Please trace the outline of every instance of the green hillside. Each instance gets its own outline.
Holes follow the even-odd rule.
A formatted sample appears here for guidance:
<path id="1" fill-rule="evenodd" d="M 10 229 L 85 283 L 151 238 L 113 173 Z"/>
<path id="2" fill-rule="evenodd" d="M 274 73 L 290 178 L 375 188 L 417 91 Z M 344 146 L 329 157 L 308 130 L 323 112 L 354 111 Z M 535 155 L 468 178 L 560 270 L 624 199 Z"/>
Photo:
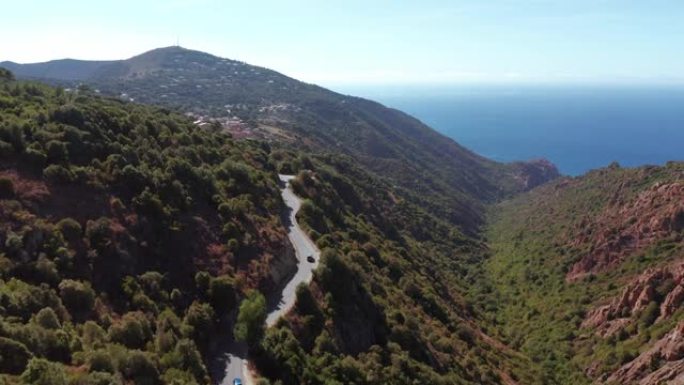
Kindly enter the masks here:
<path id="1" fill-rule="evenodd" d="M 214 127 L 199 128 L 187 118 L 165 110 L 100 97 L 86 91 L 67 91 L 34 83 L 14 82 L 7 73 L 0 85 L 0 245 L 0 371 L 4 382 L 66 384 L 132 383 L 140 384 L 209 383 L 208 369 L 220 347 L 215 343 L 232 337 L 220 325 L 234 316 L 239 303 L 253 301 L 255 290 L 268 296 L 295 265 L 281 220 L 282 204 L 276 182 L 278 171 L 299 173 L 294 188 L 307 200 L 299 217 L 324 254 L 312 287 L 300 289 L 295 312 L 275 328 L 251 343 L 252 359 L 265 377 L 291 384 L 309 383 L 410 384 L 427 379 L 435 383 L 493 383 L 530 377 L 526 358 L 500 345 L 478 326 L 478 316 L 463 299 L 463 278 L 482 253 L 482 244 L 424 206 L 416 192 L 396 185 L 363 168 L 350 156 L 339 154 L 314 155 L 294 149 L 276 149 L 264 142 L 234 139 Z"/>
<path id="2" fill-rule="evenodd" d="M 218 319 L 232 311 L 246 290 L 274 287 L 269 265 L 291 254 L 280 219 L 281 205 L 275 171 L 268 159 L 268 146 L 247 142 L 236 143 L 223 134 L 200 130 L 186 119 L 163 110 L 118 102 L 33 84 L 6 82 L 0 84 L 0 191 L 0 373 L 19 376 L 9 382 L 64 384 L 123 383 L 169 383 L 176 377 L 187 383 L 207 383 L 206 362 Z"/>

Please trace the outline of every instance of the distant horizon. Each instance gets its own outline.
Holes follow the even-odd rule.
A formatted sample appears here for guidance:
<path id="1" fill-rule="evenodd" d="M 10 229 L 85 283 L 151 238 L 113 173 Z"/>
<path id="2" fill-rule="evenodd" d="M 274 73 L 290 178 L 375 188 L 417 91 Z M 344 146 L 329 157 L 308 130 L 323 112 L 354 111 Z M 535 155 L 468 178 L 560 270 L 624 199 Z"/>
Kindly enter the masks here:
<path id="1" fill-rule="evenodd" d="M 662 165 L 669 161 L 684 161 L 684 155 L 679 144 L 684 142 L 684 116 L 680 113 L 684 98 L 684 87 L 529 87 L 516 85 L 512 86 L 446 88 L 441 91 L 429 88 L 413 89 L 408 92 L 383 92 L 378 89 L 354 92 L 416 117 L 434 129 L 480 155 L 502 162 L 525 161 L 543 157 L 555 164 L 563 174 L 577 176 L 593 169 L 605 167 L 614 161 L 626 167 L 636 167 L 646 165 Z"/>

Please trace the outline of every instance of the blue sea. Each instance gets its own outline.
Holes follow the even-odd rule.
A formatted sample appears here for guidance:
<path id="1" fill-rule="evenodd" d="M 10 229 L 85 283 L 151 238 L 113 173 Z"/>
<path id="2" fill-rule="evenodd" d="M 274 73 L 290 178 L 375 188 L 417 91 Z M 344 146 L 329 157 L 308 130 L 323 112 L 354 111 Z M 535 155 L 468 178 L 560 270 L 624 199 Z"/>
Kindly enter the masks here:
<path id="1" fill-rule="evenodd" d="M 623 166 L 635 166 L 647 164 L 663 164 L 669 160 L 684 160 L 684 87 L 652 86 L 507 86 L 398 87 L 336 87 L 340 92 L 372 99 L 415 116 L 433 128 L 481 155 L 500 161 L 526 160 L 544 157 L 555 163 L 563 174 L 578 175 L 592 169 L 606 166 L 615 160 Z"/>

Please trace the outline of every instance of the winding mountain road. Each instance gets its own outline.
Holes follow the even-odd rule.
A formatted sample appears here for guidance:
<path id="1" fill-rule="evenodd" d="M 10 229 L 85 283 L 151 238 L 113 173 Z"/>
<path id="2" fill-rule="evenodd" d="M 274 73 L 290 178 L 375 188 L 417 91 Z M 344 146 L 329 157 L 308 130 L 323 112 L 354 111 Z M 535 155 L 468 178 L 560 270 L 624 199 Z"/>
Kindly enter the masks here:
<path id="1" fill-rule="evenodd" d="M 313 273 L 319 262 L 320 252 L 308 235 L 301 229 L 296 220 L 296 215 L 301 206 L 301 199 L 295 195 L 290 182 L 295 176 L 289 175 L 279 175 L 282 188 L 280 193 L 288 210 L 283 217 L 284 223 L 288 230 L 288 237 L 294 248 L 298 262 L 296 272 L 283 288 L 281 292 L 267 299 L 268 307 L 268 313 L 266 321 L 266 327 L 271 327 L 294 306 L 296 298 L 296 287 L 301 283 L 310 283 Z M 227 349 L 225 358 L 226 364 L 225 374 L 219 385 L 232 385 L 235 378 L 240 378 L 243 384 L 254 385 L 247 366 L 247 345 L 239 342 L 233 342 Z M 307 256 L 311 256 L 316 260 L 312 263 L 307 261 Z"/>

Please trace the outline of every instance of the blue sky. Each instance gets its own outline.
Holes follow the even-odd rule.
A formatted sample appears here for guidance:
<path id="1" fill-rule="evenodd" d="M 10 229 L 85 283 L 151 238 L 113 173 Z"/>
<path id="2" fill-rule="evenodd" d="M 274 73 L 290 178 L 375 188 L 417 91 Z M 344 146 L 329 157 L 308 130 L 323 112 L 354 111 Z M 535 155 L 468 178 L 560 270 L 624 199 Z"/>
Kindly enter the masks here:
<path id="1" fill-rule="evenodd" d="M 56 58 L 109 59 L 129 57 L 153 48 L 175 44 L 178 37 L 182 46 L 275 69 L 296 78 L 325 85 L 354 84 L 415 84 L 536 82 L 547 83 L 684 83 L 684 0 L 478 0 L 468 1 L 450 0 L 348 0 L 344 1 L 308 0 L 278 1 L 199 0 L 39 1 L 25 0 L 4 3 L 0 22 L 0 59 L 22 62 L 42 61 Z"/>

